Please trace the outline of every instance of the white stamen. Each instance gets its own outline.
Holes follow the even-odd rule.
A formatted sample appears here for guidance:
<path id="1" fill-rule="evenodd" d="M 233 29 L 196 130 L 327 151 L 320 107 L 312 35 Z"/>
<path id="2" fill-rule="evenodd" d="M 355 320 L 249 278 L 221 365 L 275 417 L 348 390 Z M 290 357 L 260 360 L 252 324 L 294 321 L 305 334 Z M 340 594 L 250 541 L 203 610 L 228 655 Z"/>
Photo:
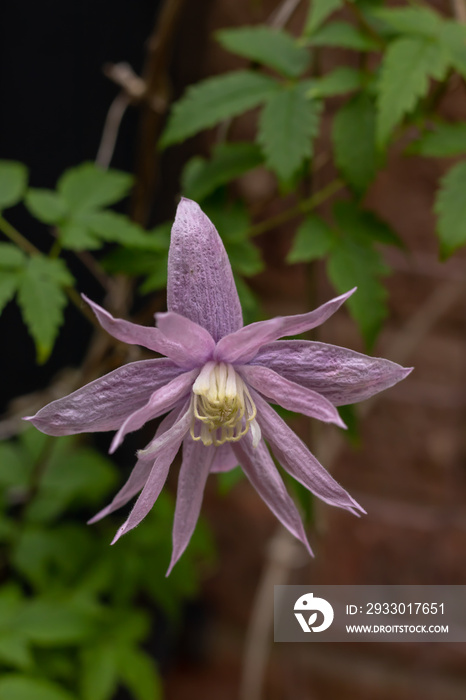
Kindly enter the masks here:
<path id="1" fill-rule="evenodd" d="M 256 408 L 246 385 L 242 379 L 235 371 L 232 365 L 223 362 L 217 363 L 210 361 L 202 369 L 193 386 L 192 419 L 190 433 L 193 440 L 202 441 L 205 446 L 213 445 L 218 446 L 228 442 L 237 441 L 247 433 L 250 428 L 253 436 L 253 444 L 255 448 L 260 440 L 260 428 L 255 420 Z"/>

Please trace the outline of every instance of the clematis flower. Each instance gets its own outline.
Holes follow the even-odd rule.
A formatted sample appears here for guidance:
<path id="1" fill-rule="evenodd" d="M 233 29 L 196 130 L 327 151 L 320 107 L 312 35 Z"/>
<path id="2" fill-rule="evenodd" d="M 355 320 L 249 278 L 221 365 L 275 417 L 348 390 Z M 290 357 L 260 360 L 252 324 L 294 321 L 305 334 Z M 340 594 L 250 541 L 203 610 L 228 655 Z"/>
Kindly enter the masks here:
<path id="1" fill-rule="evenodd" d="M 181 445 L 183 453 L 179 476 L 173 530 L 173 551 L 168 574 L 187 546 L 199 517 L 205 484 L 209 473 L 230 470 L 239 463 L 255 489 L 281 522 L 311 552 L 298 510 L 286 489 L 265 442 L 284 469 L 320 499 L 356 514 L 365 510 L 336 482 L 270 405 L 270 401 L 295 412 L 344 427 L 336 406 L 361 401 L 401 380 L 411 371 L 387 360 L 375 358 L 329 344 L 299 340 L 278 340 L 313 329 L 331 316 L 355 290 L 351 290 L 308 313 L 256 322 L 243 327 L 241 308 L 228 257 L 215 227 L 194 201 L 181 200 L 172 231 L 168 265 L 167 312 L 156 314 L 157 327 L 146 327 L 115 318 L 98 305 L 87 299 L 102 327 L 115 338 L 126 343 L 140 345 L 166 357 L 130 363 L 45 406 L 35 416 L 27 418 L 42 432 L 56 436 L 88 432 L 117 430 L 109 452 L 113 452 L 129 432 L 137 430 L 148 421 L 167 413 L 151 442 L 137 454 L 137 462 L 129 478 L 112 502 L 89 522 L 96 522 L 140 494 L 125 523 L 120 527 L 113 542 L 139 524 L 150 511 L 164 486 L 170 467 Z"/>

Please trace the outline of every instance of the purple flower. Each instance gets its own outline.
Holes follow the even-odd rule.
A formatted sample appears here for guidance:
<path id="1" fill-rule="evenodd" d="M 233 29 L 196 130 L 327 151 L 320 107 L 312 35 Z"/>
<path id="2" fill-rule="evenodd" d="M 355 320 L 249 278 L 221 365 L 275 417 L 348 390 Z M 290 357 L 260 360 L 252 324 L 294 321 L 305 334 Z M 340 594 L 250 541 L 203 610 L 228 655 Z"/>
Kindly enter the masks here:
<path id="1" fill-rule="evenodd" d="M 140 523 L 153 506 L 162 489 L 179 447 L 183 446 L 173 530 L 173 552 L 168 574 L 189 543 L 199 515 L 205 484 L 210 472 L 227 471 L 239 463 L 255 489 L 286 528 L 311 551 L 297 508 L 288 494 L 263 438 L 286 471 L 323 501 L 356 513 L 365 511 L 327 472 L 298 437 L 269 405 L 269 400 L 284 408 L 344 427 L 335 406 L 361 401 L 405 378 L 410 370 L 384 359 L 373 358 L 339 347 L 317 342 L 277 339 L 306 332 L 327 320 L 355 290 L 335 298 L 312 312 L 262 321 L 243 327 L 241 309 L 228 257 L 215 227 L 194 201 L 181 200 L 172 232 L 168 266 L 168 312 L 156 314 L 157 327 L 147 327 L 116 319 L 98 305 L 88 300 L 102 327 L 121 342 L 141 345 L 166 357 L 130 363 L 43 408 L 29 420 L 42 432 L 56 436 L 87 432 L 117 430 L 109 452 L 118 448 L 127 433 L 140 428 L 148 421 L 167 413 L 151 442 L 141 451 L 130 477 L 111 503 L 89 522 L 95 522 L 126 504 L 134 496 L 141 492 L 126 522 L 120 527 L 113 542 Z"/>

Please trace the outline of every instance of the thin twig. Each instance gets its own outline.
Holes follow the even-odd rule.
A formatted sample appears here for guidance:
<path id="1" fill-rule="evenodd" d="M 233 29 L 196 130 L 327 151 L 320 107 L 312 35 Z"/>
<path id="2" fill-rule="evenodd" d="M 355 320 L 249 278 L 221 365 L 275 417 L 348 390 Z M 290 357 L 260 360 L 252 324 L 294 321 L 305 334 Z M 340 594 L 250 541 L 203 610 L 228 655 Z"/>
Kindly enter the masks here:
<path id="1" fill-rule="evenodd" d="M 266 23 L 273 28 L 284 28 L 300 4 L 302 0 L 284 0 L 271 14 Z"/>
<path id="2" fill-rule="evenodd" d="M 466 0 L 452 0 L 452 5 L 453 13 L 458 21 L 462 23 L 466 23 Z"/>
<path id="3" fill-rule="evenodd" d="M 120 127 L 123 117 L 130 103 L 128 95 L 122 90 L 112 102 L 108 111 L 97 155 L 95 161 L 97 165 L 104 169 L 108 169 L 110 165 L 113 156 Z"/>

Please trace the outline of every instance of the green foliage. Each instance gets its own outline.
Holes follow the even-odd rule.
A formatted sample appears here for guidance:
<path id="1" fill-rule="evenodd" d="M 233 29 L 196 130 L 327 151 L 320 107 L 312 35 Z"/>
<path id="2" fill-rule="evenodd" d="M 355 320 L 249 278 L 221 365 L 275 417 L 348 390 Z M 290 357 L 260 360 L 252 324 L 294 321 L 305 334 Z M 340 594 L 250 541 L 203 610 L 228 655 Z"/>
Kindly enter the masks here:
<path id="1" fill-rule="evenodd" d="M 339 67 L 319 78 L 313 79 L 312 85 L 307 94 L 308 97 L 319 98 L 331 97 L 337 95 L 343 94 L 354 91 L 362 87 L 364 80 L 364 75 L 360 71 L 347 67 Z"/>
<path id="2" fill-rule="evenodd" d="M 11 207 L 18 203 L 22 198 L 27 185 L 28 171 L 26 167 L 21 163 L 14 161 L 0 160 L 0 212 L 6 208 Z"/>
<path id="3" fill-rule="evenodd" d="M 339 9 L 344 5 L 343 0 L 311 0 L 308 15 L 306 19 L 303 35 L 307 36 L 313 33 L 335 10 Z"/>
<path id="4" fill-rule="evenodd" d="M 302 262 L 308 262 L 325 257 L 331 250 L 335 241 L 335 235 L 332 229 L 325 222 L 325 221 L 316 215 L 310 214 L 304 220 L 297 229 L 296 235 L 291 249 L 287 257 L 287 262 L 292 264 Z"/>
<path id="5" fill-rule="evenodd" d="M 320 46 L 326 46 L 350 49 L 363 52 L 379 50 L 380 46 L 373 38 L 347 22 L 334 22 L 320 28 L 307 39 L 307 43 L 311 46 L 315 47 Z"/>
<path id="6" fill-rule="evenodd" d="M 63 310 L 67 302 L 66 296 L 63 289 L 74 282 L 63 261 L 59 260 L 46 258 L 38 255 L 30 258 L 19 276 L 18 301 L 24 321 L 35 343 L 37 351 L 37 362 L 42 363 L 47 360 L 53 348 L 54 342 L 63 321 Z"/>
<path id="7" fill-rule="evenodd" d="M 4 700 L 77 700 L 76 696 L 72 695 L 56 684 L 42 678 L 26 677 L 16 674 L 6 674 L 0 680 L 0 697 Z"/>
<path id="8" fill-rule="evenodd" d="M 408 152 L 429 157 L 445 157 L 461 155 L 466 153 L 466 125 L 463 121 L 456 123 L 436 123 L 431 131 L 427 131 L 418 139 L 410 145 Z"/>
<path id="9" fill-rule="evenodd" d="M 285 183 L 289 183 L 307 158 L 311 157 L 313 150 L 313 141 L 318 132 L 321 109 L 321 102 L 307 98 L 309 87 L 308 80 L 294 85 L 285 85 L 268 99 L 260 118 L 258 139 L 263 149 L 267 166 L 276 173 L 279 179 Z"/>
<path id="10" fill-rule="evenodd" d="M 226 119 L 237 116 L 245 111 L 260 105 L 278 89 L 279 85 L 274 79 L 253 71 L 237 71 L 207 79 L 193 86 L 189 87 L 185 94 L 174 106 L 159 144 L 163 148 L 183 140 Z"/>
<path id="11" fill-rule="evenodd" d="M 394 128 L 406 114 L 413 110 L 418 100 L 426 94 L 429 86 L 429 78 L 435 78 L 441 81 L 445 76 L 449 61 L 448 55 L 443 46 L 427 38 L 411 36 L 413 37 L 397 39 L 390 44 L 384 56 L 378 90 L 378 109 L 377 138 L 379 145 L 385 145 Z"/>
<path id="12" fill-rule="evenodd" d="M 442 23 L 442 17 L 435 11 L 425 6 L 404 7 L 388 8 L 384 7 L 371 9 L 370 14 L 378 19 L 383 21 L 391 29 L 397 33 L 412 35 L 419 35 L 430 38 L 433 38 L 437 36 Z"/>
<path id="13" fill-rule="evenodd" d="M 248 142 L 236 142 L 234 143 L 225 143 L 217 145 L 210 160 L 198 156 L 190 160 L 185 167 L 182 176 L 182 190 L 185 196 L 199 202 L 223 185 L 227 184 L 236 178 L 253 169 L 262 163 L 263 159 L 260 147 Z"/>
<path id="14" fill-rule="evenodd" d="M 133 182 L 133 177 L 126 173 L 109 170 L 103 170 L 91 163 L 85 163 L 77 167 L 67 170 L 59 180 L 57 186 L 58 192 L 62 197 L 68 208 L 71 212 L 94 211 L 118 202 L 128 194 Z"/>
<path id="15" fill-rule="evenodd" d="M 216 37 L 220 44 L 229 51 L 271 68 L 286 77 L 293 78 L 299 77 L 308 67 L 310 60 L 308 51 L 303 47 L 298 45 L 297 41 L 287 32 L 262 25 L 257 26 L 226 29 L 216 32 Z"/>
<path id="16" fill-rule="evenodd" d="M 370 96 L 366 92 L 361 92 L 345 104 L 336 115 L 334 120 L 332 134 L 335 162 L 345 180 L 356 193 L 363 194 L 375 177 L 377 171 L 379 158 L 376 148 L 375 139 L 376 119 L 375 106 Z"/>
<path id="17" fill-rule="evenodd" d="M 466 161 L 452 167 L 441 180 L 435 203 L 435 211 L 438 217 L 437 231 L 441 245 L 441 251 L 444 256 L 449 256 L 460 247 L 466 244 L 466 200 L 465 193 L 466 171 Z"/>

